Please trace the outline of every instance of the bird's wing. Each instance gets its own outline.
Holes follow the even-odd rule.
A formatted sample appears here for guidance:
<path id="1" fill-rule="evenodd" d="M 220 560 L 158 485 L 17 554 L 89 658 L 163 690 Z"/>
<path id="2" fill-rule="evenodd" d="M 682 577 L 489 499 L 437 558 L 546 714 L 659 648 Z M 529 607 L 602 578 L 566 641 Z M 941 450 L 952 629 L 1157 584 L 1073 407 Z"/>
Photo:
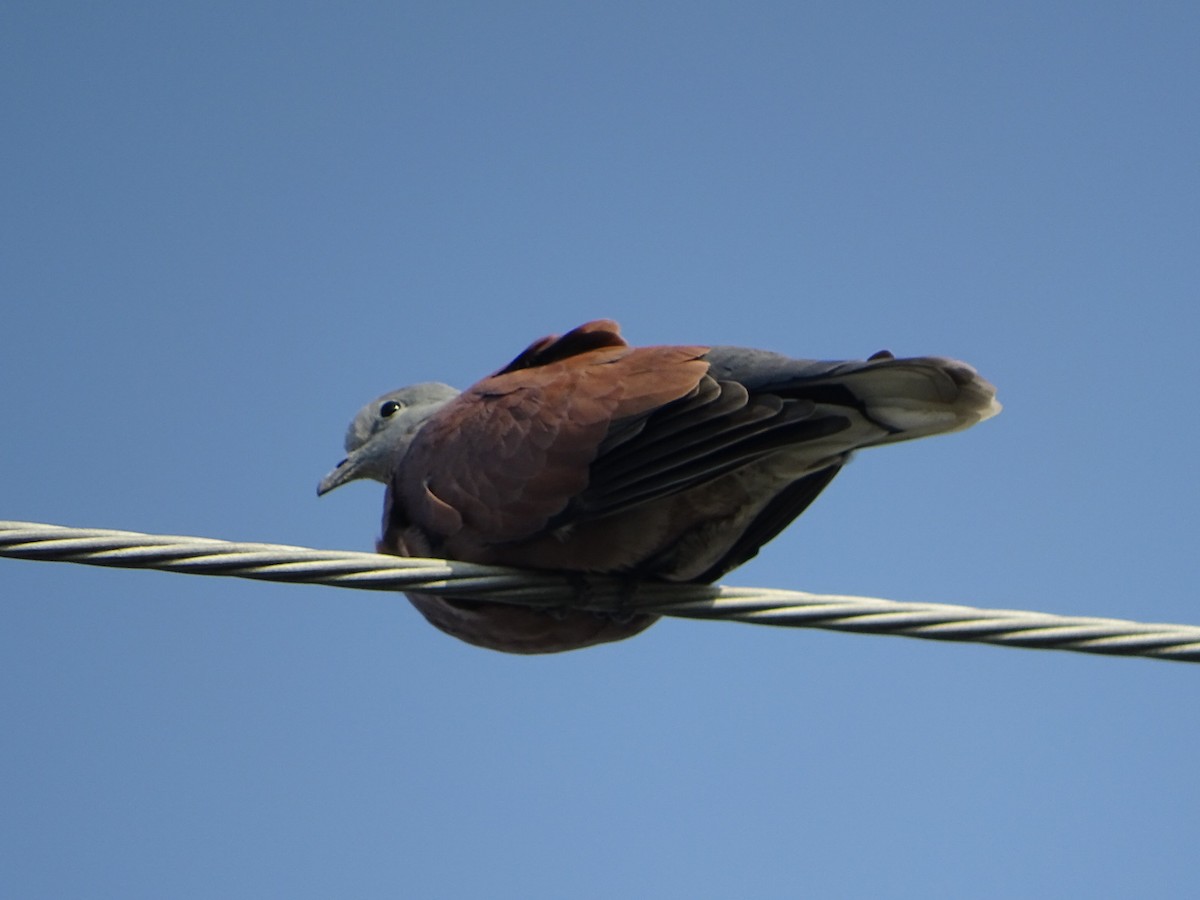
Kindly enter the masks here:
<path id="1" fill-rule="evenodd" d="M 815 362 L 738 348 L 672 347 L 631 348 L 621 339 L 615 322 L 601 321 L 534 344 L 503 369 L 464 392 L 429 420 L 415 439 L 393 483 L 408 524 L 416 524 L 437 543 L 457 535 L 469 544 L 514 542 L 610 516 L 698 486 L 787 448 L 792 482 L 764 484 L 763 490 L 777 492 L 730 554 L 750 556 L 812 502 L 855 448 L 965 427 L 995 411 L 990 388 L 966 365 L 940 359 L 894 360 L 888 353 L 857 362 Z"/>
<path id="2" fill-rule="evenodd" d="M 620 338 L 616 323 L 601 321 L 588 324 L 563 336 L 539 340 L 503 369 L 463 392 L 423 425 L 392 482 L 405 518 L 438 541 L 467 531 L 472 540 L 493 543 L 524 540 L 544 530 L 591 483 L 591 467 L 610 433 L 623 431 L 631 436 L 638 422 L 659 409 L 696 393 L 708 367 L 701 358 L 708 348 L 692 346 L 631 348 Z"/>

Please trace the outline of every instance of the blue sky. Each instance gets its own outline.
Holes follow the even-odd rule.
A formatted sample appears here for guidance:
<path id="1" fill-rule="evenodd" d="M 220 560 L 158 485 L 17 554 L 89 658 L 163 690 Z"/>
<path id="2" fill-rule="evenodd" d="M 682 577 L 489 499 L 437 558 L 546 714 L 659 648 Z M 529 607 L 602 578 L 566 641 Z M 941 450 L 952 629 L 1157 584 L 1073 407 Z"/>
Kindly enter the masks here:
<path id="1" fill-rule="evenodd" d="M 1196 340 L 1200 334 L 1200 12 L 1190 3 L 634 4 L 8 3 L 0 13 L 0 250 L 3 518 L 353 549 L 373 546 L 382 488 L 359 483 L 317 501 L 315 482 L 338 458 L 348 417 L 376 393 L 420 379 L 468 385 L 541 335 L 612 316 L 636 343 L 736 343 L 818 358 L 942 354 L 969 360 L 998 386 L 1005 413 L 968 433 L 861 454 L 808 513 L 727 583 L 1197 624 Z M 400 596 L 0 560 L 0 885 L 18 897 L 666 897 L 1195 896 L 1199 669 L 1179 664 L 670 620 L 625 643 L 552 658 L 513 658 L 463 646 L 427 626 Z"/>

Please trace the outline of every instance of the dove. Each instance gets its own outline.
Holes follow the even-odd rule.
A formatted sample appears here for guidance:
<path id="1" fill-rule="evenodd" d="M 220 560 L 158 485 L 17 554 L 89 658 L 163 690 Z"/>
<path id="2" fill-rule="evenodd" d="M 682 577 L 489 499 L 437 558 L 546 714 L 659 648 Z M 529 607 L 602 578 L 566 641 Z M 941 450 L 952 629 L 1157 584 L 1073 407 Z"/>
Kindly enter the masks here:
<path id="1" fill-rule="evenodd" d="M 345 437 L 346 458 L 319 482 L 319 496 L 356 479 L 386 484 L 382 532 L 376 546 L 380 553 L 679 583 L 711 583 L 751 558 L 808 507 L 857 450 L 965 429 L 999 412 L 994 388 L 965 363 L 943 357 L 896 358 L 886 350 L 859 361 L 813 361 L 767 351 L 725 346 L 630 346 L 612 320 L 596 320 L 563 334 L 538 339 L 504 367 L 461 392 L 443 383 L 422 383 L 382 395 L 356 414 Z M 528 654 L 559 652 L 632 637 L 657 621 L 653 614 L 601 614 L 579 609 L 542 609 L 503 603 L 410 593 L 408 598 L 432 625 L 468 643 L 504 652 Z"/>

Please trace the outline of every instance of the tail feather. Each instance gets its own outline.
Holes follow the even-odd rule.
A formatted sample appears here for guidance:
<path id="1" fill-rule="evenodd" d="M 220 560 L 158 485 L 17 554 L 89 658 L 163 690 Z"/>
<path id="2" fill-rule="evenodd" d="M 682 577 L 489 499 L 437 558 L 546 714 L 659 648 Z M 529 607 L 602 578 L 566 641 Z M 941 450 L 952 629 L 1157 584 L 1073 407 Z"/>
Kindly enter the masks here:
<path id="1" fill-rule="evenodd" d="M 830 373 L 830 381 L 838 383 L 854 396 L 864 416 L 887 430 L 888 434 L 873 443 L 881 444 L 962 430 L 995 415 L 1002 409 L 995 396 L 995 388 L 966 363 L 937 356 L 906 359 L 882 359 L 860 363 L 843 364 L 836 373 Z"/>

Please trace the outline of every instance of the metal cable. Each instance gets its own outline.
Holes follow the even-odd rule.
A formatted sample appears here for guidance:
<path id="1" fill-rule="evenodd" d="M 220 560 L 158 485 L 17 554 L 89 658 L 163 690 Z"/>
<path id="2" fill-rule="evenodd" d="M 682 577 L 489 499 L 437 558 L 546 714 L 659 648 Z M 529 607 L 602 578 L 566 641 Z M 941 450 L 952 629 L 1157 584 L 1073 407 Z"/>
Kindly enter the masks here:
<path id="1" fill-rule="evenodd" d="M 617 578 L 536 572 L 433 559 L 403 558 L 362 552 L 317 550 L 301 547 L 98 529 L 86 529 L 16 521 L 0 521 L 0 556 L 126 568 L 148 568 L 177 572 L 377 590 L 401 590 L 537 606 L 569 606 L 607 612 L 640 610 L 675 617 L 736 620 L 750 623 L 905 636 L 937 640 L 982 642 L 1001 645 L 1200 662 L 1200 626 L 1141 623 L 1117 619 L 1061 616 L 1031 611 L 986 609 L 955 605 L 901 602 L 864 597 L 812 594 L 796 591 L 640 582 Z"/>

